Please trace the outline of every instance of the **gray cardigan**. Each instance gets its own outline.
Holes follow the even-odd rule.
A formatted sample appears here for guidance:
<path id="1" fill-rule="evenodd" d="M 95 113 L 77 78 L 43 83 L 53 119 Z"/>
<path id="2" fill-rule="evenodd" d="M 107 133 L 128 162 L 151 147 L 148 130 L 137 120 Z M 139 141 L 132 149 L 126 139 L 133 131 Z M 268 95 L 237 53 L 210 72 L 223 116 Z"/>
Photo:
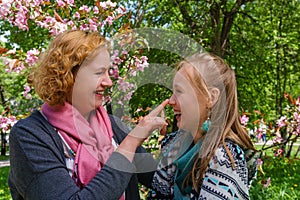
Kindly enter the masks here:
<path id="1" fill-rule="evenodd" d="M 19 200 L 23 199 L 36 200 L 46 199 L 53 200 L 73 199 L 118 200 L 125 190 L 127 200 L 135 200 L 139 199 L 138 182 L 140 182 L 146 186 L 150 185 L 154 172 L 147 169 L 156 169 L 157 163 L 150 154 L 145 153 L 145 149 L 140 147 L 136 150 L 144 156 L 137 156 L 131 164 L 122 154 L 114 152 L 109 159 L 106 164 L 90 182 L 88 185 L 81 190 L 76 186 L 69 174 L 66 166 L 62 143 L 61 139 L 51 124 L 43 117 L 39 111 L 34 111 L 29 117 L 20 120 L 13 127 L 11 131 L 9 140 L 10 148 L 10 170 L 8 182 L 13 200 Z M 119 144 L 124 138 L 129 130 L 117 117 L 110 116 L 114 133 L 114 139 Z M 134 173 L 137 171 L 151 171 L 147 173 Z"/>

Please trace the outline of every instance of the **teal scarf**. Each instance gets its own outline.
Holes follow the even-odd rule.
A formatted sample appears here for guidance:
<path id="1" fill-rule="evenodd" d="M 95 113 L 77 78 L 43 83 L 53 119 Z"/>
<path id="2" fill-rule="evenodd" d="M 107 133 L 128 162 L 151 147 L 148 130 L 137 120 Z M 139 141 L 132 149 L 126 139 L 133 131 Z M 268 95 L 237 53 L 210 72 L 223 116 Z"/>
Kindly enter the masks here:
<path id="1" fill-rule="evenodd" d="M 189 195 L 192 191 L 192 185 L 188 185 L 183 188 L 183 183 L 189 172 L 191 172 L 194 162 L 195 159 L 198 153 L 201 146 L 201 141 L 200 141 L 194 145 L 189 146 L 189 147 L 183 155 L 174 161 L 174 163 L 177 167 L 177 170 L 175 174 L 174 181 L 175 179 L 174 190 L 174 196 L 176 200 L 181 200 L 190 199 Z"/>

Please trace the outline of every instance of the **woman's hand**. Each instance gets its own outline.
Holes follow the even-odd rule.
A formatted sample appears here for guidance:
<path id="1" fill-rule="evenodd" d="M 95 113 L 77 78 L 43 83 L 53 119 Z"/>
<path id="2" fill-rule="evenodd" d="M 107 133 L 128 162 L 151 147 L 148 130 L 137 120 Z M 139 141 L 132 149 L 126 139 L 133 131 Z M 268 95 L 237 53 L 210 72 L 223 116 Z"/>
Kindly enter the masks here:
<path id="1" fill-rule="evenodd" d="M 164 115 L 160 115 L 163 111 L 164 107 L 168 104 L 169 100 L 166 100 L 163 102 L 157 107 L 147 115 L 144 117 L 143 118 L 133 130 L 130 134 L 129 132 L 129 134 L 136 137 L 141 138 L 142 142 L 148 137 L 150 136 L 153 131 L 157 129 L 161 130 L 164 126 L 168 125 L 164 117 Z"/>
<path id="2" fill-rule="evenodd" d="M 129 160 L 132 160 L 133 156 L 128 154 L 134 154 L 137 147 L 141 145 L 145 139 L 149 137 L 154 130 L 159 129 L 159 130 L 163 128 L 163 127 L 167 125 L 167 123 L 164 117 L 157 116 L 163 111 L 163 110 L 166 105 L 168 105 L 169 100 L 168 99 L 164 101 L 161 104 L 153 110 L 141 120 L 138 124 L 127 136 L 122 142 L 119 146 L 117 150 L 119 152 L 126 156 Z"/>

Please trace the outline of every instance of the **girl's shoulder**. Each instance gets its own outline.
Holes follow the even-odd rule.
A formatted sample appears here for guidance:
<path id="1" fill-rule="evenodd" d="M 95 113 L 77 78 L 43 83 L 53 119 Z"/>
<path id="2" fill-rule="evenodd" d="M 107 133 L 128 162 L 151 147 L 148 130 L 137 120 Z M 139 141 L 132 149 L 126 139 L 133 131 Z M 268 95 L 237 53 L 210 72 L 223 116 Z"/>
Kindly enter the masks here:
<path id="1" fill-rule="evenodd" d="M 226 140 L 225 145 L 223 144 L 219 146 L 216 150 L 214 157 L 214 161 L 221 165 L 225 165 L 225 162 L 227 166 L 231 166 L 231 158 L 232 158 L 236 165 L 245 165 L 246 163 L 246 159 L 244 150 L 236 143 L 230 140 Z M 230 153 L 230 155 L 229 156 L 228 152 L 225 150 L 228 149 Z"/>
<path id="2" fill-rule="evenodd" d="M 178 131 L 177 131 L 170 133 L 165 136 L 165 137 L 161 142 L 161 146 L 162 148 L 168 144 L 175 140 L 176 137 L 178 137 Z"/>

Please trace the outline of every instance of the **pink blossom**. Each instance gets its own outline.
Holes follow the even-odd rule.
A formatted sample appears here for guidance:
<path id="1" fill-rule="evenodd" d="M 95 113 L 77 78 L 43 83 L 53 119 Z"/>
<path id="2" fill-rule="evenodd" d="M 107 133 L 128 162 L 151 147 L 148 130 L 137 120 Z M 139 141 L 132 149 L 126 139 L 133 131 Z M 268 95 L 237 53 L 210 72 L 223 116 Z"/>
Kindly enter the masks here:
<path id="1" fill-rule="evenodd" d="M 17 59 L 13 59 L 5 57 L 1 57 L 2 60 L 5 66 L 6 64 L 7 68 L 5 70 L 6 72 L 11 73 L 13 70 L 17 61 Z"/>
<path id="2" fill-rule="evenodd" d="M 68 21 L 67 24 L 68 26 L 73 27 L 74 27 L 74 22 L 72 21 Z"/>
<path id="3" fill-rule="evenodd" d="M 78 19 L 78 21 L 81 17 L 79 12 L 75 12 L 75 19 Z"/>
<path id="4" fill-rule="evenodd" d="M 278 149 L 276 153 L 273 155 L 277 157 L 278 156 L 282 154 L 283 152 L 283 150 L 282 149 Z"/>
<path id="5" fill-rule="evenodd" d="M 99 10 L 97 6 L 96 5 L 93 9 L 94 14 L 98 14 L 99 12 Z"/>
<path id="6" fill-rule="evenodd" d="M 136 68 L 137 71 L 144 71 L 144 68 L 147 67 L 148 67 L 149 63 L 147 62 L 148 58 L 146 56 L 142 56 L 139 60 L 139 58 L 135 56 L 132 57 L 135 59 L 134 64 Z"/>
<path id="7" fill-rule="evenodd" d="M 74 0 L 66 0 L 66 3 L 70 6 L 74 6 Z"/>
<path id="8" fill-rule="evenodd" d="M 269 177 L 266 182 L 266 183 L 263 184 L 264 189 L 265 188 L 269 187 L 270 183 L 271 185 L 271 181 L 270 177 Z"/>
<path id="9" fill-rule="evenodd" d="M 296 132 L 299 137 L 300 134 L 300 123 L 298 123 L 296 127 Z"/>
<path id="10" fill-rule="evenodd" d="M 262 139 L 262 135 L 264 135 L 262 133 L 257 131 L 259 133 L 255 136 L 257 137 L 255 138 Z"/>
<path id="11" fill-rule="evenodd" d="M 11 49 L 13 50 L 9 50 L 6 54 L 15 54 L 16 53 L 16 49 Z"/>
<path id="12" fill-rule="evenodd" d="M 120 53 L 123 55 L 128 55 L 128 51 L 124 50 Z M 142 57 L 143 57 L 143 56 L 142 55 Z M 147 57 L 147 59 L 148 59 L 148 58 Z"/>
<path id="13" fill-rule="evenodd" d="M 298 111 L 300 111 L 300 97 L 297 98 L 295 103 L 298 108 Z"/>
<path id="14" fill-rule="evenodd" d="M 107 7 L 106 3 L 104 2 L 100 2 L 100 6 L 104 9 L 108 8 Z"/>
<path id="15" fill-rule="evenodd" d="M 97 31 L 98 30 L 97 23 L 91 19 L 89 19 L 89 25 L 90 23 L 89 28 L 91 31 Z"/>
<path id="16" fill-rule="evenodd" d="M 11 7 L 13 0 L 9 0 L 11 1 L 2 2 L 1 6 L 0 7 L 0 17 L 4 19 L 10 14 Z"/>
<path id="17" fill-rule="evenodd" d="M 116 2 L 112 2 L 109 0 L 107 2 L 106 0 L 106 5 L 112 7 L 112 8 L 116 7 L 117 3 Z"/>
<path id="18" fill-rule="evenodd" d="M 15 68 L 13 70 L 14 72 L 19 73 L 25 69 L 25 66 L 23 62 L 19 62 L 21 63 L 18 63 L 17 67 L 16 65 Z"/>
<path id="19" fill-rule="evenodd" d="M 85 24 L 81 24 L 83 25 L 80 25 L 79 29 L 80 27 L 80 30 L 87 31 L 89 30 L 89 25 Z"/>
<path id="20" fill-rule="evenodd" d="M 242 125 L 247 125 L 248 120 L 249 122 L 249 117 L 245 116 L 247 115 L 243 115 L 240 117 L 240 121 Z"/>
<path id="21" fill-rule="evenodd" d="M 279 128 L 284 127 L 282 126 L 286 126 L 286 119 L 287 117 L 286 116 L 282 116 L 278 121 L 277 119 L 277 124 Z"/>
<path id="22" fill-rule="evenodd" d="M 109 72 L 112 77 L 117 78 L 119 77 L 118 69 L 110 69 L 110 71 Z"/>
<path id="23" fill-rule="evenodd" d="M 50 28 L 49 33 L 53 36 L 57 35 L 67 30 L 68 28 L 67 24 L 61 23 L 62 22 L 57 22 L 51 27 Z"/>
<path id="24" fill-rule="evenodd" d="M 130 84 L 128 82 L 124 81 L 124 79 L 123 78 L 119 78 L 119 80 L 117 82 L 119 86 L 119 89 L 124 92 L 125 92 L 130 88 Z"/>
<path id="25" fill-rule="evenodd" d="M 5 117 L 0 115 L 0 130 L 4 131 L 5 132 L 9 130 L 9 128 L 10 128 L 17 122 L 16 117 L 13 116 L 9 117 Z"/>
<path id="26" fill-rule="evenodd" d="M 109 24 L 110 25 L 112 25 L 114 18 L 112 16 L 108 16 L 105 20 L 105 22 Z"/>
<path id="27" fill-rule="evenodd" d="M 273 139 L 273 143 L 281 143 L 283 139 L 282 138 L 281 136 L 278 136 Z"/>
<path id="28" fill-rule="evenodd" d="M 137 71 L 135 70 L 130 70 L 129 74 L 132 76 L 136 76 L 137 75 Z"/>
<path id="29" fill-rule="evenodd" d="M 61 7 L 65 7 L 66 3 L 62 0 L 56 0 L 58 6 Z"/>
<path id="30" fill-rule="evenodd" d="M 130 100 L 132 95 L 134 91 L 131 91 L 129 92 L 125 95 L 123 100 L 125 101 L 129 101 Z"/>
<path id="31" fill-rule="evenodd" d="M 29 18 L 34 20 L 35 19 L 42 14 L 39 12 L 41 11 L 35 10 L 30 14 L 30 17 Z"/>
<path id="32" fill-rule="evenodd" d="M 32 95 L 28 93 L 32 90 L 31 89 L 30 86 L 26 85 L 24 85 L 24 91 L 22 92 L 23 96 L 27 99 L 32 99 Z"/>
<path id="33" fill-rule="evenodd" d="M 29 66 L 33 65 L 38 59 L 38 55 L 40 54 L 39 50 L 35 49 L 31 49 L 33 50 L 29 50 L 26 55 L 26 59 L 25 62 L 28 63 Z"/>
<path id="34" fill-rule="evenodd" d="M 24 30 L 28 30 L 27 16 L 28 10 L 26 7 L 21 5 L 22 4 L 17 4 L 16 7 L 18 11 L 19 12 L 15 13 L 15 18 L 13 22 L 12 20 L 13 25 L 18 26 L 19 29 Z"/>
<path id="35" fill-rule="evenodd" d="M 83 12 L 89 13 L 91 10 L 92 9 L 85 5 L 82 6 L 78 9 L 81 11 L 85 11 Z"/>
<path id="36" fill-rule="evenodd" d="M 259 157 L 257 160 L 257 165 L 259 166 L 263 164 L 263 162 Z"/>
<path id="37" fill-rule="evenodd" d="M 300 123 L 300 114 L 296 112 L 294 112 L 293 115 L 296 121 L 296 122 Z"/>

